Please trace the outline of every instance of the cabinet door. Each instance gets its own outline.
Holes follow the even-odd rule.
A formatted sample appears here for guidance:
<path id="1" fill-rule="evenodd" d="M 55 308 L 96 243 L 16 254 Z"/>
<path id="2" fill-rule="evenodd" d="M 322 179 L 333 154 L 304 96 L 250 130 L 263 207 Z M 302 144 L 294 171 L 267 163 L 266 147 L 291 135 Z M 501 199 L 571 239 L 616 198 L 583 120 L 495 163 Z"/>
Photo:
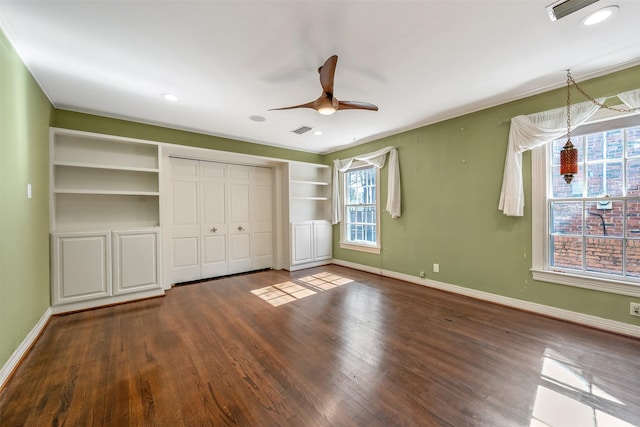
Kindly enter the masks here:
<path id="1" fill-rule="evenodd" d="M 263 269 L 273 267 L 273 214 L 272 191 L 272 170 L 267 168 L 253 167 L 251 173 L 251 213 L 250 213 L 252 225 L 251 241 L 252 259 L 252 269 Z"/>
<path id="2" fill-rule="evenodd" d="M 113 268 L 114 272 L 113 283 L 113 292 L 117 295 L 154 289 L 159 288 L 158 269 L 159 250 L 158 241 L 159 231 L 155 230 L 130 230 L 113 232 Z"/>
<path id="3" fill-rule="evenodd" d="M 201 215 L 202 220 L 201 227 L 201 277 L 204 278 L 220 276 L 228 273 L 227 238 L 228 226 L 227 228 L 226 177 L 226 164 L 200 161 Z"/>
<path id="4" fill-rule="evenodd" d="M 75 233 L 53 234 L 52 239 L 52 254 L 53 258 L 52 267 L 53 288 L 52 293 L 53 305 L 57 305 L 106 297 L 111 296 L 110 232 L 93 232 L 91 233 Z"/>
<path id="5" fill-rule="evenodd" d="M 229 219 L 228 223 L 229 229 L 229 273 L 237 273 L 251 270 L 251 229 L 250 206 L 250 167 L 233 165 L 228 165 L 228 209 Z"/>
<path id="6" fill-rule="evenodd" d="M 332 258 L 332 226 L 330 221 L 313 221 L 314 233 L 314 260 L 324 260 Z"/>
<path id="7" fill-rule="evenodd" d="M 170 272 L 171 276 L 170 281 L 174 283 L 200 279 L 200 232 L 198 203 L 199 195 L 198 172 L 199 168 L 198 161 L 172 158 L 171 163 L 172 184 L 171 193 L 171 206 L 170 223 L 168 231 L 171 235 L 168 249 L 170 253 L 169 259 L 171 264 Z"/>
<path id="8" fill-rule="evenodd" d="M 291 247 L 291 264 L 294 265 L 313 261 L 313 247 L 312 243 L 313 239 L 313 234 L 312 221 L 307 222 L 293 223 L 291 227 L 292 246 Z"/>

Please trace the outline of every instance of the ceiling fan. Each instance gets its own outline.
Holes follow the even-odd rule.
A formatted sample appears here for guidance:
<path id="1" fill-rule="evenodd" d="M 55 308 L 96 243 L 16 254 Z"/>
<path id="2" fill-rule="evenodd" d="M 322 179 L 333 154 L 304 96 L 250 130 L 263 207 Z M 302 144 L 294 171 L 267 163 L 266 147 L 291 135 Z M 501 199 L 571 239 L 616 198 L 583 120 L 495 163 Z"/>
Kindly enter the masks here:
<path id="1" fill-rule="evenodd" d="M 333 91 L 334 81 L 334 77 L 338 56 L 334 55 L 325 61 L 325 62 L 318 70 L 320 77 L 320 81 L 323 91 L 322 95 L 315 100 L 307 103 L 294 106 L 272 109 L 268 110 L 283 110 L 301 108 L 312 108 L 324 115 L 329 115 L 334 113 L 339 110 L 356 109 L 376 111 L 379 110 L 377 106 L 369 103 L 357 101 L 340 101 L 334 97 Z"/>

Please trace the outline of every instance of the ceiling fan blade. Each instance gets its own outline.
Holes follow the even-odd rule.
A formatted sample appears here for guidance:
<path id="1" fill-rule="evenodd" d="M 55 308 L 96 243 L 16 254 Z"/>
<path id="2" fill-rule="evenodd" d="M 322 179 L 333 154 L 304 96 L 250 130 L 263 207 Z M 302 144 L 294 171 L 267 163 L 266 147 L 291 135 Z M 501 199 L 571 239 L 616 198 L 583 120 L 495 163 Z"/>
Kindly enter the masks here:
<path id="1" fill-rule="evenodd" d="M 319 69 L 320 77 L 320 81 L 324 92 L 333 96 L 334 76 L 338 58 L 337 55 L 333 55 L 325 61 L 325 62 Z"/>
<path id="2" fill-rule="evenodd" d="M 317 101 L 312 101 L 307 103 L 293 106 L 269 109 L 268 111 L 279 110 L 286 110 L 300 108 L 308 108 L 317 109 Z"/>
<path id="3" fill-rule="evenodd" d="M 354 109 L 358 109 L 374 111 L 378 111 L 378 107 L 375 105 L 369 103 L 357 101 L 339 101 L 338 106 L 338 110 Z"/>

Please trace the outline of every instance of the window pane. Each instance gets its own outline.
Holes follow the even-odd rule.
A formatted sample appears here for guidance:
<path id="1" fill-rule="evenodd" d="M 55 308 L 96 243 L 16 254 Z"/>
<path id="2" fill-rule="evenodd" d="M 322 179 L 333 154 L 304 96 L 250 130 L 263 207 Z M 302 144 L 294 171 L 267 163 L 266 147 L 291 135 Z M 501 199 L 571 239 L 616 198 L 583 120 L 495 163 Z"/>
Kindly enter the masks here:
<path id="1" fill-rule="evenodd" d="M 582 202 L 555 202 L 551 204 L 551 232 L 555 234 L 563 234 L 582 235 L 582 213 L 583 206 Z"/>
<path id="2" fill-rule="evenodd" d="M 365 242 L 371 244 L 375 244 L 377 241 L 376 235 L 377 219 L 375 206 L 346 206 L 346 239 L 350 242 Z"/>
<path id="3" fill-rule="evenodd" d="M 606 166 L 606 179 L 605 194 L 611 196 L 623 196 L 623 169 L 622 162 L 609 162 Z"/>
<path id="4" fill-rule="evenodd" d="M 604 135 L 601 133 L 586 135 L 586 141 L 587 161 L 604 160 L 605 156 L 604 149 Z"/>
<path id="5" fill-rule="evenodd" d="M 640 240 L 627 240 L 626 257 L 626 271 L 627 275 L 634 277 L 640 277 Z"/>
<path id="6" fill-rule="evenodd" d="M 552 191 L 553 197 L 563 198 L 576 197 L 583 197 L 583 188 L 584 184 L 583 177 L 584 176 L 583 171 L 584 169 L 582 165 L 579 165 L 578 174 L 574 176 L 574 177 L 570 185 L 566 183 L 563 176 L 560 173 L 560 166 L 552 166 Z"/>
<path id="7" fill-rule="evenodd" d="M 627 196 L 633 196 L 640 195 L 640 159 L 633 159 L 627 161 L 626 174 L 627 172 Z M 640 142 L 638 145 L 640 146 Z"/>
<path id="8" fill-rule="evenodd" d="M 582 269 L 582 237 L 555 236 L 551 236 L 551 247 L 550 249 L 551 257 L 550 261 L 552 266 L 576 269 Z"/>
<path id="9" fill-rule="evenodd" d="M 586 241 L 586 270 L 614 274 L 622 275 L 622 262 L 623 256 L 622 243 L 622 239 L 596 238 L 588 238 Z"/>
<path id="10" fill-rule="evenodd" d="M 619 200 L 603 200 L 605 201 L 589 202 L 585 202 L 585 235 L 594 236 L 612 236 L 623 237 L 623 224 L 624 218 L 623 209 L 624 203 Z"/>
<path id="11" fill-rule="evenodd" d="M 624 132 L 621 128 L 616 130 L 605 132 L 606 146 L 606 159 L 621 159 L 623 155 Z"/>
<path id="12" fill-rule="evenodd" d="M 600 196 L 605 194 L 604 187 L 604 164 L 599 163 L 597 164 L 590 164 L 587 168 L 588 172 L 587 195 L 589 197 L 595 197 Z"/>
<path id="13" fill-rule="evenodd" d="M 627 151 L 627 158 L 631 157 L 640 156 L 640 125 L 635 127 L 629 128 L 626 129 Z"/>
<path id="14" fill-rule="evenodd" d="M 640 200 L 626 200 L 626 237 L 640 237 Z"/>

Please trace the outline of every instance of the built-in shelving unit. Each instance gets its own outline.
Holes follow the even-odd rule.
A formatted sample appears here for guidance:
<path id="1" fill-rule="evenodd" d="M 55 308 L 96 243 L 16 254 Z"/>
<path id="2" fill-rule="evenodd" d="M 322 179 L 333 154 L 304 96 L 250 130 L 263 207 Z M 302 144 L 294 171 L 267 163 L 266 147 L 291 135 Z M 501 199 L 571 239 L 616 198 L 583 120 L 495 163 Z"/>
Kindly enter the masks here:
<path id="1" fill-rule="evenodd" d="M 52 128 L 50 138 L 50 184 L 51 188 L 50 227 L 52 234 L 52 300 L 56 313 L 162 294 L 159 277 L 160 175 L 160 148 L 159 143 L 99 134 Z"/>
<path id="2" fill-rule="evenodd" d="M 330 220 L 331 175 L 331 168 L 324 165 L 320 165 L 304 163 L 289 163 L 289 213 L 291 222 L 311 220 Z"/>
<path id="3" fill-rule="evenodd" d="M 157 143 L 129 139 L 67 130 L 53 129 L 51 141 L 52 167 L 51 177 L 52 194 L 51 230 L 55 232 L 82 231 L 119 227 L 159 227 L 159 147 Z"/>
<path id="4" fill-rule="evenodd" d="M 332 259 L 332 227 L 330 222 L 331 212 L 331 168 L 325 165 L 292 162 L 288 164 L 289 224 L 289 233 L 290 251 L 289 265 L 292 270 L 325 264 Z"/>

